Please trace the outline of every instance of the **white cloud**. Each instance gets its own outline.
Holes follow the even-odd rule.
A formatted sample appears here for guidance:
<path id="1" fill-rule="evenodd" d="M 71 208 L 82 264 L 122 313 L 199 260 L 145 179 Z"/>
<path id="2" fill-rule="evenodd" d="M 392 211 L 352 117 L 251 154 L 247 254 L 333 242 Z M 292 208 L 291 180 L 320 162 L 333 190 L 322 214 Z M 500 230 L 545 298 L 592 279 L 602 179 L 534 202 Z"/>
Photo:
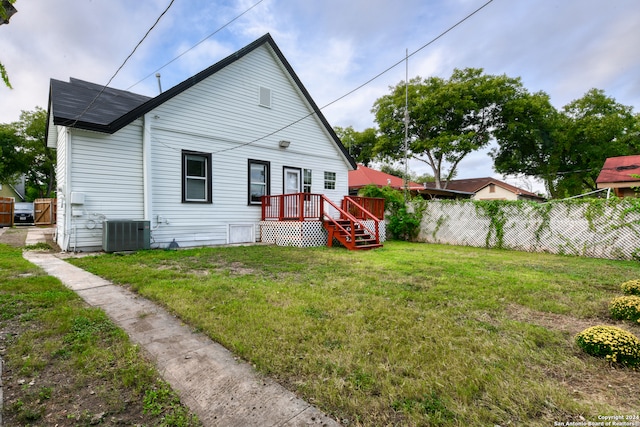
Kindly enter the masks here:
<path id="1" fill-rule="evenodd" d="M 593 86 L 624 104 L 640 108 L 640 34 L 637 30 L 640 14 L 637 0 L 618 0 L 611 2 L 600 0 L 539 0 L 531 1 L 494 1 L 475 15 L 409 59 L 409 75 L 449 77 L 453 68 L 482 67 L 488 73 L 521 77 L 529 91 L 546 91 L 557 108 L 580 97 Z M 256 7 L 195 49 L 162 70 L 163 89 L 176 84 L 268 32 L 272 35 L 319 106 L 325 105 L 352 90 L 404 57 L 405 49 L 416 50 L 484 3 L 486 0 L 405 0 L 398 2 L 383 0 L 328 0 L 320 2 L 292 0 L 265 0 Z M 18 11 L 9 24 L 0 26 L 0 60 L 7 68 L 15 90 L 0 86 L 0 124 L 18 120 L 20 111 L 47 105 L 49 78 L 66 80 L 71 76 L 104 84 L 166 6 L 167 0 L 136 2 L 121 0 L 17 0 Z M 113 87 L 126 88 L 148 75 L 152 76 L 131 90 L 149 95 L 157 93 L 154 71 L 253 5 L 258 0 L 191 0 L 187 2 L 176 2 L 114 81 Z M 389 92 L 389 88 L 405 78 L 404 63 L 323 111 L 332 124 L 361 130 L 374 124 L 371 108 L 375 100 Z M 480 151 L 461 164 L 461 175 L 492 176 L 491 160 Z"/>

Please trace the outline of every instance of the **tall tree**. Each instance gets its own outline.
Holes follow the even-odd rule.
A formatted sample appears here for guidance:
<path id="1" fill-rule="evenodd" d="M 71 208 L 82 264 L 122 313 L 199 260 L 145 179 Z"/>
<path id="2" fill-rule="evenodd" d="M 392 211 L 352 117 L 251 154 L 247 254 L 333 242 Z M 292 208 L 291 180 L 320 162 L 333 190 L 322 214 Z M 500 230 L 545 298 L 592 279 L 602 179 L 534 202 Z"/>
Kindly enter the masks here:
<path id="1" fill-rule="evenodd" d="M 22 139 L 11 125 L 0 125 L 0 183 L 14 183 L 19 176 L 27 171 L 29 166 L 28 160 L 25 154 L 20 148 L 22 144 Z"/>
<path id="2" fill-rule="evenodd" d="M 432 169 L 436 188 L 446 187 L 446 182 L 454 176 L 460 161 L 470 153 L 486 146 L 489 142 L 501 109 L 506 102 L 518 96 L 523 89 L 519 78 L 510 78 L 504 75 L 498 76 L 483 74 L 483 69 L 467 68 L 462 70 L 456 69 L 448 80 L 436 77 L 424 79 L 417 77 L 408 81 L 408 125 L 407 156 L 428 164 Z M 405 156 L 405 82 L 401 82 L 391 89 L 391 93 L 380 98 L 374 103 L 373 112 L 382 134 L 376 146 L 376 154 L 392 159 L 399 159 Z"/>
<path id="3" fill-rule="evenodd" d="M 548 193 L 555 197 L 557 193 L 557 183 L 558 173 L 562 168 L 567 154 L 564 149 L 564 145 L 559 142 L 562 117 L 550 102 L 549 96 L 542 91 L 534 94 L 524 93 L 504 105 L 501 114 L 501 118 L 494 132 L 498 147 L 490 151 L 494 161 L 494 168 L 498 173 L 506 174 L 534 176 L 543 180 Z"/>
<path id="4" fill-rule="evenodd" d="M 375 159 L 374 150 L 377 140 L 377 131 L 373 128 L 368 128 L 361 132 L 354 130 L 352 126 L 346 127 L 348 128 L 335 127 L 334 130 L 356 162 L 368 166 Z"/>
<path id="5" fill-rule="evenodd" d="M 493 150 L 491 154 L 495 162 L 494 166 L 497 172 L 508 174 L 522 174 L 534 176 L 543 180 L 550 195 L 554 198 L 572 196 L 596 189 L 595 181 L 606 158 L 634 154 L 640 150 L 640 123 L 630 107 L 620 104 L 600 90 L 592 89 L 581 98 L 570 103 L 560 111 L 555 110 L 544 93 L 526 94 L 508 103 L 502 111 L 501 124 L 495 132 L 498 148 Z"/>
<path id="6" fill-rule="evenodd" d="M 20 120 L 11 125 L 15 130 L 17 135 L 21 138 L 21 148 L 27 161 L 29 166 L 26 172 L 26 182 L 27 192 L 30 198 L 51 197 L 55 191 L 56 183 L 55 176 L 56 154 L 51 148 L 47 147 L 45 137 L 47 112 L 40 107 L 36 107 L 34 111 L 21 111 Z"/>
<path id="7" fill-rule="evenodd" d="M 13 3 L 15 3 L 15 0 L 0 0 L 0 25 L 4 24 L 8 24 L 11 16 L 18 11 L 13 7 Z M 11 88 L 9 78 L 4 65 L 0 62 L 0 77 L 4 82 L 7 87 Z"/>

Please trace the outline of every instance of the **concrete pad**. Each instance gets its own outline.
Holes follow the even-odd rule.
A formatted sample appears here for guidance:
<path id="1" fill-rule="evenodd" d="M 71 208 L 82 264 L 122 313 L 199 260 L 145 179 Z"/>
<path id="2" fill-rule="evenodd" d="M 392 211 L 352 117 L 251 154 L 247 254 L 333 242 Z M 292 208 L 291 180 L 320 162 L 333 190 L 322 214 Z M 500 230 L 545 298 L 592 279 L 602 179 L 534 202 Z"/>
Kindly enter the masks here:
<path id="1" fill-rule="evenodd" d="M 249 364 L 239 361 L 232 353 L 203 335 L 192 331 L 178 319 L 155 304 L 125 289 L 71 265 L 51 254 L 25 251 L 24 257 L 60 280 L 92 306 L 99 307 L 138 344 L 154 360 L 161 375 L 181 397 L 182 402 L 192 410 L 206 426 L 285 426 L 289 427 L 310 426 L 340 426 L 337 422 L 275 382 L 256 373 Z"/>

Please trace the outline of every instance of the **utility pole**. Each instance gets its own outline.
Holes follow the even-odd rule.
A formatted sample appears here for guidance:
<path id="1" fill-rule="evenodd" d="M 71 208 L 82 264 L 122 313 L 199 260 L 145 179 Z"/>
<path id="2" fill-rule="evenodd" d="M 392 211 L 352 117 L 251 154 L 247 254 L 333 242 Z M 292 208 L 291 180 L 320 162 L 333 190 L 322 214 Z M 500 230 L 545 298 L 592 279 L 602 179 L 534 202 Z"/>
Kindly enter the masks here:
<path id="1" fill-rule="evenodd" d="M 404 201 L 406 205 L 408 198 L 408 125 L 409 121 L 408 100 L 408 49 L 406 49 L 405 68 L 405 109 L 404 122 L 405 126 L 404 141 L 404 159 L 405 167 L 403 183 L 404 183 Z"/>

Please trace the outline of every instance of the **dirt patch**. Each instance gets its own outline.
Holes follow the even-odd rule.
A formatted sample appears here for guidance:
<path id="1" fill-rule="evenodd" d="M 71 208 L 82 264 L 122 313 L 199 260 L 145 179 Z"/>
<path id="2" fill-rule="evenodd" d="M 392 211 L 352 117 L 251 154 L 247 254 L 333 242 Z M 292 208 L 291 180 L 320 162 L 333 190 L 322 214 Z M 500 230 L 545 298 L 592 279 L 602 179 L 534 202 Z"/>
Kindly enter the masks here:
<path id="1" fill-rule="evenodd" d="M 14 247 L 24 247 L 28 229 L 27 227 L 14 227 L 12 228 L 4 228 L 0 229 L 0 243 L 2 243 Z"/>
<path id="2" fill-rule="evenodd" d="M 617 321 L 610 318 L 595 318 L 581 319 L 566 315 L 536 311 L 520 305 L 514 304 L 510 304 L 506 309 L 506 316 L 510 319 L 537 325 L 550 329 L 555 330 L 565 331 L 575 335 L 589 327 L 599 325 L 606 325 L 619 327 L 628 330 L 640 338 L 640 324 L 635 325 L 631 322 Z"/>
<path id="3" fill-rule="evenodd" d="M 639 415 L 640 401 L 640 371 L 609 363 L 603 359 L 597 359 L 582 352 L 576 345 L 575 354 L 579 361 L 575 369 L 563 370 L 551 365 L 545 372 L 547 376 L 561 383 L 578 402 L 607 404 L 624 409 L 627 415 Z M 630 322 L 622 322 L 607 318 L 597 318 L 581 319 L 566 315 L 536 311 L 520 305 L 512 304 L 506 307 L 506 314 L 509 319 L 541 326 L 548 329 L 566 332 L 570 334 L 570 339 L 573 340 L 576 334 L 589 327 L 599 325 L 606 325 L 615 326 L 628 330 L 640 338 L 640 325 L 637 326 Z M 597 369 L 592 367 L 595 360 Z"/>

